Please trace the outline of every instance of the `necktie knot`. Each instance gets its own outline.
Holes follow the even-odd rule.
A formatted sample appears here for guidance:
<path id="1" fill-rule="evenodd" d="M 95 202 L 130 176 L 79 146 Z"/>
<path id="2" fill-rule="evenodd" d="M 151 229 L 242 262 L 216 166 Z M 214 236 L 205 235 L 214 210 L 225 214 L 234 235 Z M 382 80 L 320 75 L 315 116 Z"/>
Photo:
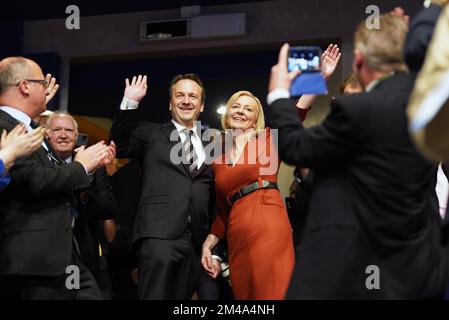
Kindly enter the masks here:
<path id="1" fill-rule="evenodd" d="M 39 127 L 39 123 L 38 125 L 35 121 L 31 120 L 30 125 L 31 128 L 34 129 L 38 128 Z"/>

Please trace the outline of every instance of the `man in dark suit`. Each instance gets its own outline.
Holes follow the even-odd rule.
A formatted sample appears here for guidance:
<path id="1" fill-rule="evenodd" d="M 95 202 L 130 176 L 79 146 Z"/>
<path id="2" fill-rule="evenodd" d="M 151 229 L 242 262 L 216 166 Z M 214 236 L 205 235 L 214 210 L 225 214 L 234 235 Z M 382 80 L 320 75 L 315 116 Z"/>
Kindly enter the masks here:
<path id="1" fill-rule="evenodd" d="M 63 165 L 61 160 L 50 145 L 44 140 L 42 146 L 34 153 L 16 163 L 10 172 L 12 184 L 0 196 L 0 279 L 7 298 L 26 299 L 101 299 L 96 283 L 75 249 L 76 245 L 73 236 L 72 218 L 77 208 L 74 192 L 84 189 L 90 185 L 89 173 L 109 162 L 110 148 L 103 143 L 79 151 L 71 164 Z M 21 57 L 11 57 L 0 61 L 0 131 L 4 129 L 9 131 L 21 121 L 26 127 L 30 132 L 34 124 L 31 120 L 45 110 L 49 76 L 45 79 L 41 69 L 34 61 Z"/>
<path id="2" fill-rule="evenodd" d="M 449 157 L 449 145 L 448 141 L 449 131 L 447 126 L 449 117 L 449 100 L 447 93 L 445 102 L 440 98 L 449 90 L 434 90 L 439 87 L 449 75 L 449 47 L 447 43 L 447 34 L 449 30 L 449 0 L 433 0 L 428 8 L 424 8 L 412 19 L 404 50 L 405 59 L 410 69 L 414 72 L 420 72 L 415 84 L 415 88 L 410 97 L 407 111 L 411 128 L 412 136 L 420 151 L 436 161 L 447 161 Z M 422 112 L 417 111 L 423 108 L 429 110 L 434 110 L 434 116 L 429 118 L 426 124 L 422 123 L 418 128 L 414 128 L 417 120 L 421 118 L 418 123 L 422 121 Z M 439 171 L 437 186 L 439 199 L 443 195 L 441 191 L 447 183 L 446 177 Z M 443 237 L 445 243 L 449 240 L 449 216 L 445 213 L 443 221 Z M 442 167 L 447 177 L 447 162 Z"/>
<path id="3" fill-rule="evenodd" d="M 449 114 L 449 48 L 447 37 L 449 30 L 449 0 L 434 0 L 428 8 L 421 11 L 412 21 L 409 35 L 406 42 L 405 55 L 412 70 L 419 72 L 414 89 L 409 101 L 408 112 L 412 136 L 420 151 L 430 158 L 439 161 L 447 161 L 449 157 L 449 128 L 448 124 Z"/>
<path id="4" fill-rule="evenodd" d="M 447 0 L 433 0 L 428 7 L 426 7 L 419 11 L 417 15 L 411 20 L 410 25 L 409 32 L 408 32 L 404 47 L 404 53 L 405 61 L 412 72 L 419 72 L 423 66 L 429 44 L 433 35 L 437 21 L 442 11 L 442 6 L 446 5 L 449 1 Z"/>
<path id="5" fill-rule="evenodd" d="M 330 299 L 414 299 L 435 297 L 444 290 L 448 280 L 447 260 L 440 242 L 439 220 L 434 192 L 436 167 L 418 153 L 409 137 L 405 112 L 408 97 L 412 89 L 413 79 L 403 72 L 402 52 L 407 26 L 401 18 L 390 14 L 380 16 L 380 29 L 368 30 L 362 21 L 355 35 L 353 69 L 365 92 L 337 98 L 331 102 L 331 112 L 322 124 L 306 130 L 296 118 L 295 101 L 288 99 L 290 83 L 297 73 L 288 74 L 287 67 L 288 44 L 282 46 L 278 64 L 273 67 L 270 80 L 268 101 L 270 105 L 272 128 L 279 128 L 279 150 L 281 159 L 288 163 L 314 169 L 315 183 L 310 202 L 309 213 L 295 270 L 287 298 Z"/>
<path id="6" fill-rule="evenodd" d="M 111 130 L 111 137 L 117 144 L 117 157 L 138 158 L 142 171 L 142 190 L 133 233 L 132 241 L 137 249 L 138 273 L 138 299 L 190 299 L 198 285 L 202 271 L 200 260 L 202 243 L 207 235 L 212 204 L 211 197 L 214 180 L 212 168 L 205 163 L 205 152 L 199 128 L 195 123 L 204 107 L 205 92 L 201 81 L 196 74 L 177 75 L 170 84 L 170 102 L 169 107 L 172 117 L 170 122 L 163 124 L 140 122 L 137 109 L 138 104 L 146 94 L 147 80 L 146 76 L 133 77 L 131 84 L 126 78 L 126 89 L 119 113 L 114 120 Z M 182 151 L 180 156 L 177 151 Z"/>
<path id="7" fill-rule="evenodd" d="M 82 258 L 88 268 L 94 276 L 105 298 L 110 296 L 103 288 L 110 284 L 102 284 L 101 279 L 107 280 L 107 272 L 100 271 L 100 261 L 104 258 L 99 251 L 100 240 L 104 239 L 104 233 L 110 230 L 106 228 L 111 224 L 115 224 L 113 219 L 116 208 L 116 201 L 112 190 L 112 186 L 105 168 L 103 167 L 96 170 L 93 175 L 90 188 L 78 194 L 79 205 L 80 209 L 75 220 L 74 233 L 77 240 Z M 77 121 L 70 115 L 65 113 L 52 113 L 46 122 L 48 141 L 63 161 L 68 164 L 73 161 L 75 154 L 75 148 L 80 147 L 77 143 L 79 134 Z"/>

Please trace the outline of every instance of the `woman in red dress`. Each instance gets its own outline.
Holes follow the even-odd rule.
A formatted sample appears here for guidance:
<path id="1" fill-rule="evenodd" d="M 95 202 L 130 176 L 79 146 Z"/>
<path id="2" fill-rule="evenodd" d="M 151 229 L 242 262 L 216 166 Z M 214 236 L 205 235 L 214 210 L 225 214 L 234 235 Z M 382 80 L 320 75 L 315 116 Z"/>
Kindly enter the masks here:
<path id="1" fill-rule="evenodd" d="M 215 184 L 217 196 L 217 214 L 208 236 L 203 245 L 202 262 L 205 270 L 215 278 L 220 271 L 219 263 L 211 258 L 211 250 L 221 239 L 225 239 L 228 245 L 229 267 L 232 290 L 236 299 L 283 299 L 287 291 L 294 264 L 294 250 L 292 236 L 292 230 L 284 203 L 276 184 L 279 165 L 279 159 L 273 143 L 275 135 L 265 126 L 263 111 L 260 101 L 248 91 L 239 91 L 230 98 L 226 107 L 226 112 L 222 118 L 222 126 L 228 132 L 224 136 L 224 145 L 231 146 L 223 154 L 214 160 Z"/>

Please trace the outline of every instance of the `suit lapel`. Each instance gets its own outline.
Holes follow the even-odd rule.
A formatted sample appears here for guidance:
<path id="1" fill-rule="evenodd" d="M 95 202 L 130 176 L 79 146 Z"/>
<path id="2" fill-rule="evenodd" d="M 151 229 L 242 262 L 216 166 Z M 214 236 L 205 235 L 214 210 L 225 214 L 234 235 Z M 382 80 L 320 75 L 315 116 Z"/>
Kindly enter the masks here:
<path id="1" fill-rule="evenodd" d="M 199 169 L 199 170 L 196 171 L 194 175 L 194 177 L 199 175 L 203 173 L 202 172 L 208 168 L 210 166 L 205 163 L 203 163 Z"/>
<path id="2" fill-rule="evenodd" d="M 53 163 L 48 159 L 47 152 L 43 146 L 42 146 L 34 152 L 34 156 L 35 155 L 40 159 L 42 163 Z M 11 124 L 11 130 L 17 125 L 21 122 L 18 121 L 7 113 L 1 110 L 0 111 L 0 118 L 4 118 L 3 119 Z M 45 138 L 44 140 L 45 142 L 47 147 L 49 147 L 49 150 L 52 150 L 53 154 L 56 155 L 57 159 L 61 162 L 60 158 L 59 158 L 51 147 L 51 146 Z"/>
<path id="3" fill-rule="evenodd" d="M 51 163 L 53 166 L 53 164 L 49 159 L 47 155 L 47 151 L 42 146 L 34 153 L 37 155 L 41 162 L 46 164 Z"/>
<path id="4" fill-rule="evenodd" d="M 57 153 L 49 142 L 46 138 L 44 138 L 44 142 L 48 149 L 48 151 L 51 155 L 54 158 L 58 161 L 58 165 L 60 165 L 64 163 L 64 162 L 60 157 L 58 153 Z"/>
<path id="5" fill-rule="evenodd" d="M 206 147 L 210 145 L 212 145 L 216 143 L 221 143 L 220 136 L 221 138 L 221 134 L 217 131 L 217 135 L 212 136 L 210 140 L 203 140 L 203 132 L 201 132 L 200 139 L 201 137 L 201 142 L 203 146 L 205 153 L 206 151 Z M 198 171 L 193 175 L 196 176 L 200 174 L 210 166 L 206 163 L 208 159 L 208 155 L 206 154 L 205 160 L 202 164 Z M 209 158 L 209 160 L 215 158 L 214 148 L 211 149 L 212 153 Z M 218 142 L 215 140 L 219 138 Z"/>
<path id="6" fill-rule="evenodd" d="M 176 128 L 172 122 L 171 121 L 162 125 L 163 131 L 164 133 L 167 137 L 171 144 L 171 148 L 174 148 L 178 143 L 182 143 L 178 132 Z M 187 164 L 180 163 L 182 164 L 177 165 L 184 170 L 186 174 L 190 177 L 190 171 L 187 165 Z"/>
<path id="7" fill-rule="evenodd" d="M 11 129 L 9 131 L 13 129 L 15 126 L 19 124 L 19 121 L 12 117 L 7 113 L 2 110 L 0 110 L 0 117 L 11 124 Z"/>

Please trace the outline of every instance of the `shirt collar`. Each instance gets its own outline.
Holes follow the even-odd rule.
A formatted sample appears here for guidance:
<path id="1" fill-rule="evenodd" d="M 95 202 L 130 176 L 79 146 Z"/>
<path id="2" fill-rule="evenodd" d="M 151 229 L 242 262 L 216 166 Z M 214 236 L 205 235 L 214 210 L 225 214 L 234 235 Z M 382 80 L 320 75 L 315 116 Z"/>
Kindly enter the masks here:
<path id="1" fill-rule="evenodd" d="M 31 119 L 28 115 L 21 111 L 15 108 L 10 107 L 6 106 L 0 106 L 0 110 L 1 110 L 7 113 L 12 117 L 18 121 L 21 122 L 30 128 Z"/>
<path id="2" fill-rule="evenodd" d="M 189 129 L 183 126 L 173 119 L 171 120 L 178 132 L 179 133 L 180 133 L 185 129 Z M 192 129 L 195 137 L 199 138 L 199 132 L 198 134 L 199 126 L 200 122 L 199 121 L 195 121 L 194 123 L 194 127 Z"/>
<path id="3" fill-rule="evenodd" d="M 376 79 L 374 80 L 367 85 L 365 90 L 366 92 L 370 92 L 377 86 L 380 81 L 379 79 Z"/>
<path id="4" fill-rule="evenodd" d="M 366 87 L 365 92 L 369 92 L 375 89 L 379 83 L 394 75 L 394 72 L 391 72 L 379 78 L 375 79 L 369 83 Z"/>

